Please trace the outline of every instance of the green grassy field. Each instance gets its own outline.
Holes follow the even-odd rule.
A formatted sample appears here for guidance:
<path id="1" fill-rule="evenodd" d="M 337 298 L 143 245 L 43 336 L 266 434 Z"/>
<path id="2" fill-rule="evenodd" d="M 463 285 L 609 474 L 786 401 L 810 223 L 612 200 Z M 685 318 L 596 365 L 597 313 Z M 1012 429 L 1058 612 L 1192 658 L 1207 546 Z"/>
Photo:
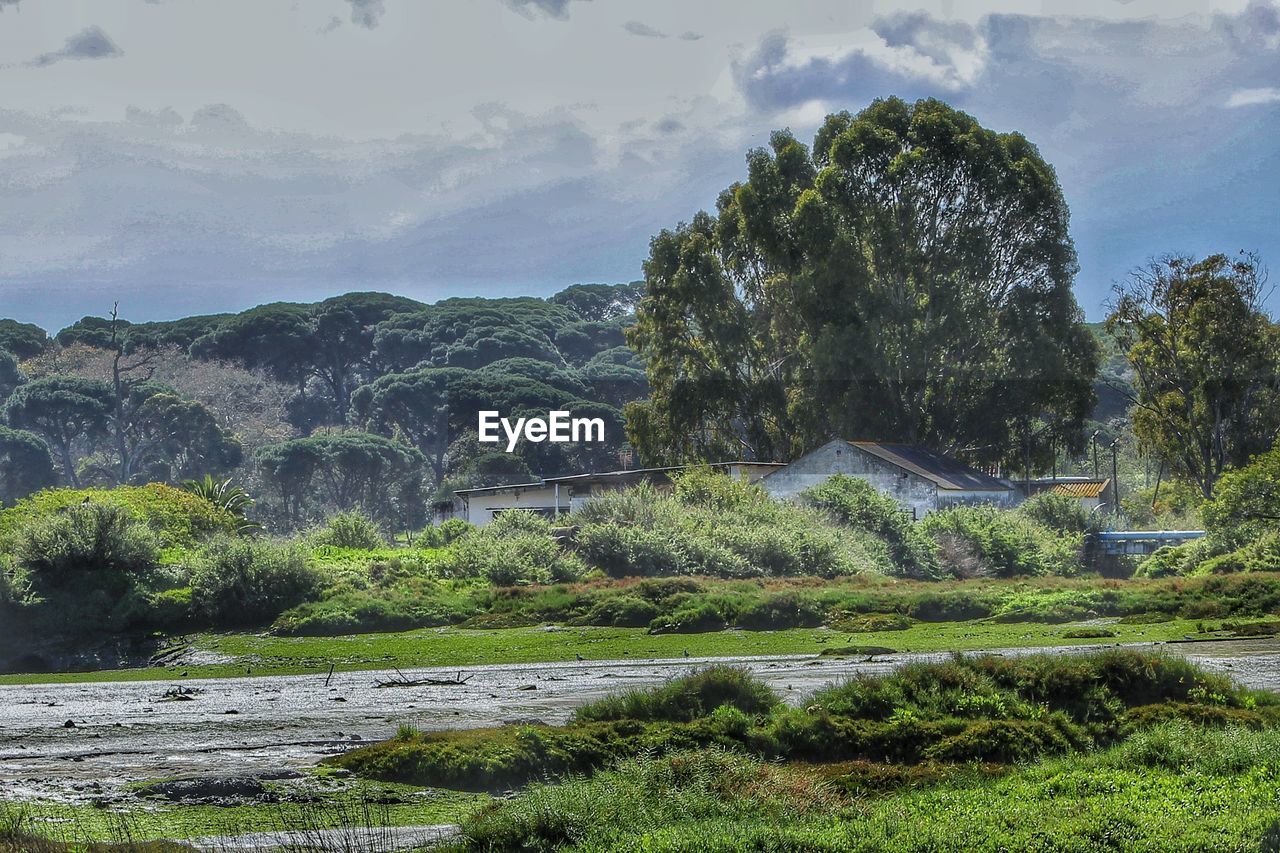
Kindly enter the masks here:
<path id="1" fill-rule="evenodd" d="M 733 630 L 690 634 L 649 635 L 644 629 L 608 628 L 523 628 L 480 630 L 441 628 L 394 633 L 289 638 L 260 634 L 205 634 L 191 638 L 191 649 L 227 656 L 232 662 L 179 667 L 190 678 L 244 677 L 247 668 L 256 676 L 326 672 L 331 664 L 339 671 L 418 667 L 467 667 L 476 665 L 572 661 L 579 655 L 588 660 L 679 658 L 687 651 L 693 657 L 820 654 L 825 650 L 846 646 L 879 646 L 903 652 L 964 651 L 1000 648 L 1170 641 L 1187 637 L 1212 637 L 1213 633 L 1197 633 L 1218 624 L 1182 619 L 1153 624 L 1123 624 L 1111 621 L 1104 626 L 1116 636 L 1102 639 L 1073 639 L 1065 635 L 1096 622 L 1055 624 L 979 621 L 915 624 L 906 630 L 848 633 L 823 628 L 770 631 Z M 86 681 L 173 680 L 176 668 L 155 667 L 91 672 L 0 675 L 0 684 L 68 683 Z"/>
<path id="2" fill-rule="evenodd" d="M 157 798 L 128 799 L 106 806 L 36 801 L 0 804 L 0 824 L 16 820 L 29 830 L 57 840 L 72 842 L 84 841 L 182 839 L 272 831 L 373 826 L 400 826 L 456 823 L 489 798 L 478 795 L 390 783 L 330 783 L 317 779 L 301 784 L 268 784 L 269 788 L 278 793 L 282 801 L 235 805 L 173 804 Z"/>

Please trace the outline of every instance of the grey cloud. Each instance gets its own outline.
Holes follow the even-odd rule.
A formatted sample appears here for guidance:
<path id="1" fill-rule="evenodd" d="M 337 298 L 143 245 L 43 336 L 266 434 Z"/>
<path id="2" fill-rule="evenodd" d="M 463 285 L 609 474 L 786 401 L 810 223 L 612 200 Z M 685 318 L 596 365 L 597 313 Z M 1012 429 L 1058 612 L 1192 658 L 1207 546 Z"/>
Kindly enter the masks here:
<path id="1" fill-rule="evenodd" d="M 16 9 L 20 8 L 20 4 L 21 0 L 0 0 L 0 14 L 4 11 L 7 6 L 12 6 Z"/>
<path id="2" fill-rule="evenodd" d="M 68 38 L 63 48 L 36 57 L 30 64 L 38 66 L 46 66 L 66 59 L 103 59 L 123 56 L 123 52 L 98 26 L 91 26 Z"/>
<path id="3" fill-rule="evenodd" d="M 537 14 L 565 21 L 569 15 L 569 4 L 574 0 L 501 0 L 507 7 L 528 18 L 533 18 Z"/>
<path id="4" fill-rule="evenodd" d="M 332 32 L 342 26 L 343 23 L 340 17 L 332 16 L 325 25 L 317 29 L 317 32 L 321 34 L 326 34 Z"/>
<path id="5" fill-rule="evenodd" d="M 680 39 L 688 41 L 696 41 L 703 38 L 703 34 L 692 31 L 686 31 L 679 36 Z"/>
<path id="6" fill-rule="evenodd" d="M 370 29 L 374 29 L 379 25 L 385 12 L 384 0 L 346 0 L 351 6 L 351 23 Z"/>
<path id="7" fill-rule="evenodd" d="M 668 37 L 666 34 L 640 21 L 631 20 L 623 24 L 623 29 L 635 36 L 664 39 Z"/>

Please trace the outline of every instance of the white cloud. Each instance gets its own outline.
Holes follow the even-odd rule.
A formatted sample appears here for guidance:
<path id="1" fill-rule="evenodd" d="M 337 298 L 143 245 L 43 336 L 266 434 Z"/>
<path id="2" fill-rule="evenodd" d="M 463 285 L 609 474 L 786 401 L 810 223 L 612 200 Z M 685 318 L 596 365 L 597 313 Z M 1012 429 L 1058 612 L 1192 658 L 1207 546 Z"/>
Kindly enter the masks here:
<path id="1" fill-rule="evenodd" d="M 1234 108 L 1270 104 L 1280 102 L 1280 88 L 1272 87 L 1242 89 L 1235 92 L 1226 101 L 1227 108 Z"/>
<path id="2" fill-rule="evenodd" d="M 84 59 L 88 60 L 112 58 L 122 56 L 123 52 L 98 26 L 91 26 L 68 38 L 61 49 L 42 54 L 34 59 L 31 64 L 37 66 L 45 66 L 68 59 Z"/>

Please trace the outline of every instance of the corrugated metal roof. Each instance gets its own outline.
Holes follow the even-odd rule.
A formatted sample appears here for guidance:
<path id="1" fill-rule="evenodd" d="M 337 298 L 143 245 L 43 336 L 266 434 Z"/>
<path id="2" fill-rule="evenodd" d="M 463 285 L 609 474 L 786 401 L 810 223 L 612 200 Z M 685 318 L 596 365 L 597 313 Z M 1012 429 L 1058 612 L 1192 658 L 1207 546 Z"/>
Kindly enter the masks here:
<path id="1" fill-rule="evenodd" d="M 1054 485 L 1048 491 L 1052 494 L 1061 495 L 1073 498 L 1100 498 L 1109 486 L 1110 481 L 1109 480 L 1101 480 L 1066 482 L 1061 482 Z"/>
<path id="2" fill-rule="evenodd" d="M 850 441 L 849 444 L 887 462 L 931 481 L 943 489 L 967 491 L 1012 491 L 1008 484 L 959 461 L 919 446 L 893 443 L 858 441 Z"/>

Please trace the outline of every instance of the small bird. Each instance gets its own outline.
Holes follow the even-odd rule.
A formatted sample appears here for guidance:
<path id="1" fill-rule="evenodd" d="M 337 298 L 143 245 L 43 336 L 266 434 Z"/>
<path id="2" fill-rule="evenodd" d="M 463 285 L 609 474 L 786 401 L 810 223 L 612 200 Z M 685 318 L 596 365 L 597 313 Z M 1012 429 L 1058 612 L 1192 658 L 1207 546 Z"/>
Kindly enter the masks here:
<path id="1" fill-rule="evenodd" d="M 683 655 L 685 658 L 689 658 L 691 656 L 689 651 L 687 648 L 683 650 Z"/>
<path id="2" fill-rule="evenodd" d="M 579 653 L 575 653 L 576 660 L 580 662 L 585 660 L 585 658 Z"/>

